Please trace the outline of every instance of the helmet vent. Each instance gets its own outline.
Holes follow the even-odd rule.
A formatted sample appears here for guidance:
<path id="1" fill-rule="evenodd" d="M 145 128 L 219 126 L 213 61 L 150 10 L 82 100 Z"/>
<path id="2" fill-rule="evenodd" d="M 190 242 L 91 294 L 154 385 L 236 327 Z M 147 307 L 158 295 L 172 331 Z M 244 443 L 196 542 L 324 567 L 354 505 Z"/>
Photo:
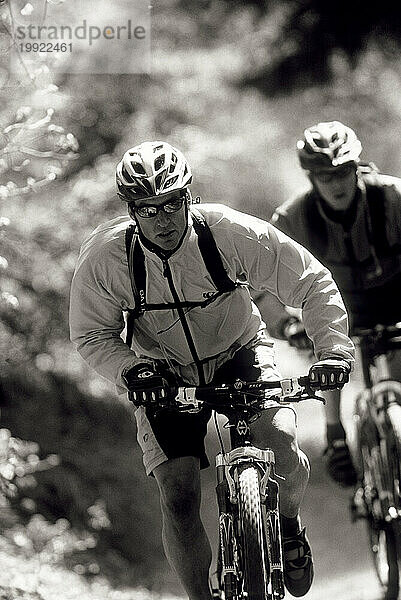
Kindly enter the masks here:
<path id="1" fill-rule="evenodd" d="M 154 193 L 151 185 L 147 179 L 143 179 L 141 182 L 142 185 L 146 190 L 151 197 Z"/>
<path id="2" fill-rule="evenodd" d="M 144 168 L 140 163 L 136 162 L 131 162 L 131 165 L 135 172 L 139 175 L 145 175 L 146 177 L 146 172 Z"/>
<path id="3" fill-rule="evenodd" d="M 158 145 L 153 148 L 153 153 L 159 152 L 158 151 L 163 149 L 163 145 Z"/>
<path id="4" fill-rule="evenodd" d="M 327 144 L 326 140 L 320 137 L 320 138 L 315 139 L 314 141 L 317 147 L 321 148 L 325 148 Z"/>
<path id="5" fill-rule="evenodd" d="M 163 154 L 161 155 L 155 159 L 154 163 L 154 167 L 155 171 L 158 171 L 164 166 L 165 162 L 165 154 Z"/>
<path id="6" fill-rule="evenodd" d="M 155 181 L 156 189 L 160 189 L 161 191 L 162 186 L 167 174 L 167 170 L 163 170 L 162 172 L 158 174 L 155 178 Z"/>
<path id="7" fill-rule="evenodd" d="M 127 182 L 132 184 L 136 182 L 135 181 L 132 177 L 128 172 L 124 166 L 122 166 L 122 174 L 124 178 Z"/>
<path id="8" fill-rule="evenodd" d="M 166 181 L 164 187 L 165 189 L 170 187 L 177 181 L 178 177 L 179 176 L 174 176 Z"/>
<path id="9" fill-rule="evenodd" d="M 177 164 L 177 157 L 173 152 L 171 155 L 170 167 L 169 168 L 169 173 L 171 173 L 174 171 Z"/>

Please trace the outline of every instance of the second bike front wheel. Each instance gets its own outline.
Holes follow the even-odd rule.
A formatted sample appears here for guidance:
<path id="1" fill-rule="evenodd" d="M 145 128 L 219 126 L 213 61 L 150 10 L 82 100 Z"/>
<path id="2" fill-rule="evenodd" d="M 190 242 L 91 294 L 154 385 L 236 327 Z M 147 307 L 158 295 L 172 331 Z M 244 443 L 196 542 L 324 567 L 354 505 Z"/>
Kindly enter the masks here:
<path id="1" fill-rule="evenodd" d="M 370 545 L 376 572 L 384 593 L 384 600 L 397 600 L 399 589 L 399 574 L 397 556 L 397 542 L 394 530 L 391 524 L 384 527 L 378 527 L 372 522 L 368 520 L 368 529 L 370 540 Z"/>
<path id="2" fill-rule="evenodd" d="M 393 501 L 394 499 L 393 511 L 394 519 L 390 524 L 392 541 L 395 549 L 393 559 L 394 564 L 392 578 L 394 582 L 394 588 L 393 597 L 398 598 L 397 593 L 399 594 L 401 590 L 401 521 L 400 517 L 401 505 L 401 397 L 399 393 L 393 393 L 390 404 L 387 408 L 388 430 L 387 441 L 389 461 L 388 465 L 390 478 L 389 485 L 393 485 Z M 389 600 L 392 600 L 392 596 L 388 596 Z M 394 515 L 398 512 L 398 518 Z"/>
<path id="3" fill-rule="evenodd" d="M 398 600 L 400 585 L 400 573 L 401 551 L 399 547 L 399 531 L 400 523 L 398 519 L 387 520 L 391 517 L 388 504 L 396 510 L 399 505 L 400 456 L 401 449 L 400 442 L 401 406 L 394 404 L 388 407 L 387 412 L 386 435 L 386 447 L 384 457 L 380 450 L 379 434 L 375 427 L 368 421 L 360 430 L 360 442 L 365 489 L 369 490 L 368 510 L 369 514 L 367 522 L 370 547 L 376 572 L 384 595 L 384 600 Z M 382 490 L 388 490 L 385 495 Z"/>
<path id="4" fill-rule="evenodd" d="M 268 567 L 265 553 L 260 495 L 260 477 L 257 468 L 253 466 L 240 467 L 238 480 L 239 494 L 238 498 L 240 523 L 242 567 L 244 582 L 244 591 L 248 600 L 267 600 L 267 585 Z"/>
<path id="5" fill-rule="evenodd" d="M 393 400 L 387 408 L 387 415 L 389 432 L 387 438 L 389 456 L 391 457 L 392 461 L 390 467 L 392 471 L 391 477 L 394 487 L 394 499 L 396 504 L 395 509 L 401 509 L 401 398 L 397 396 L 397 402 Z"/>

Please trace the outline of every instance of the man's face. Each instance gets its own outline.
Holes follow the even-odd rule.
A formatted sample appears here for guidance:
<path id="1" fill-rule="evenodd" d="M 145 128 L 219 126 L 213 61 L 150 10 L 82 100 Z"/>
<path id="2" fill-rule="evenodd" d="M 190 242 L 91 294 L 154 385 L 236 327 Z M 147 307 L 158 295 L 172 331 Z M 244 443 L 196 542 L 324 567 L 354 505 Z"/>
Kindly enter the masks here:
<path id="1" fill-rule="evenodd" d="M 148 241 L 166 251 L 172 251 L 177 247 L 185 231 L 187 224 L 186 198 L 182 190 L 176 190 L 156 197 L 143 199 L 135 202 L 134 208 L 130 207 L 130 213 L 134 216 L 143 235 Z M 151 216 L 141 216 L 140 209 L 145 207 L 156 207 L 147 211 L 150 214 L 157 212 Z"/>
<path id="2" fill-rule="evenodd" d="M 332 167 L 319 170 L 310 173 L 310 177 L 312 182 L 322 199 L 334 210 L 344 211 L 349 208 L 356 193 L 357 183 L 356 166 L 353 162 L 337 167 Z"/>

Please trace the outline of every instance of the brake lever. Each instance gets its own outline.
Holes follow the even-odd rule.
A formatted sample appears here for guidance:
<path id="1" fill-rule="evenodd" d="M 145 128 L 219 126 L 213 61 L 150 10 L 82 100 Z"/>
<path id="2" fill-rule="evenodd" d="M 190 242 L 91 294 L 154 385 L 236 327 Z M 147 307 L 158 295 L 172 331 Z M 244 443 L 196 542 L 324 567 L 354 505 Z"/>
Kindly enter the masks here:
<path id="1" fill-rule="evenodd" d="M 203 405 L 203 401 L 196 397 L 197 387 L 179 387 L 174 399 L 178 408 L 178 410 L 182 410 L 191 413 L 195 413 L 200 411 Z"/>
<path id="2" fill-rule="evenodd" d="M 279 399 L 279 403 L 284 404 L 291 402 L 296 403 L 306 399 L 315 399 L 325 404 L 326 402 L 324 398 L 317 395 L 315 390 L 312 389 L 307 377 L 299 379 L 295 378 L 290 378 L 282 380 L 281 385 L 281 393 Z"/>
<path id="3" fill-rule="evenodd" d="M 306 389 L 302 392 L 298 393 L 293 396 L 289 398 L 287 398 L 287 402 L 289 400 L 292 402 L 299 402 L 303 400 L 310 399 L 319 400 L 322 404 L 326 404 L 326 401 L 324 397 L 320 396 L 319 396 L 311 390 Z M 286 403 L 285 397 L 282 403 Z"/>

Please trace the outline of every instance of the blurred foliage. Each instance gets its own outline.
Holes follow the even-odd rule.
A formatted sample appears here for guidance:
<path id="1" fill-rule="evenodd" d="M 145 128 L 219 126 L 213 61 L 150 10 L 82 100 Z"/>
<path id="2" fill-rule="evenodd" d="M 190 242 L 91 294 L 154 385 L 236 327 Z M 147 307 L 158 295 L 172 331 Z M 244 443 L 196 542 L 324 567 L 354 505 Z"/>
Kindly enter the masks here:
<path id="1" fill-rule="evenodd" d="M 100 572 L 100 568 L 93 558 L 93 552 L 90 561 L 82 560 L 84 551 L 94 549 L 98 543 L 97 532 L 102 529 L 110 527 L 103 501 L 98 500 L 87 509 L 88 517 L 87 526 L 94 534 L 83 530 L 80 534 L 72 529 L 67 519 L 59 518 L 53 523 L 45 519 L 43 515 L 37 513 L 37 504 L 32 498 L 32 492 L 38 485 L 37 474 L 59 465 L 59 456 L 52 454 L 41 460 L 39 445 L 35 442 L 29 442 L 13 437 L 9 430 L 2 428 L 0 432 L 0 518 L 1 532 L 27 556 L 35 556 L 40 563 L 73 563 L 73 570 L 82 575 L 86 574 L 95 575 Z M 40 567 L 37 572 L 37 589 L 40 584 Z M 17 518 L 25 515 L 25 519 Z"/>
<path id="2" fill-rule="evenodd" d="M 335 76 L 332 60 L 339 52 L 347 58 L 351 67 L 356 67 L 364 58 L 364 52 L 372 45 L 391 58 L 399 51 L 401 39 L 401 6 L 389 0 L 376 4 L 359 0 L 328 2 L 317 0 L 248 0 L 241 2 L 234 0 L 203 0 L 199 2 L 190 0 L 168 3 L 171 23 L 171 9 L 177 8 L 181 14 L 190 15 L 192 24 L 191 37 L 195 36 L 199 44 L 220 45 L 229 38 L 235 39 L 241 50 L 256 60 L 248 70 L 243 72 L 239 84 L 256 86 L 267 95 L 285 94 L 314 85 L 331 81 Z M 189 33 L 187 22 L 184 31 Z"/>
<path id="3" fill-rule="evenodd" d="M 50 522 L 47 531 L 51 539 L 52 524 L 56 526 L 60 519 L 67 519 L 73 530 L 71 535 L 95 540 L 87 556 L 68 553 L 68 565 L 90 565 L 95 561 L 104 576 L 117 585 L 141 583 L 151 588 L 159 586 L 165 566 L 161 546 L 161 534 L 155 534 L 155 528 L 160 527 L 159 503 L 155 492 L 155 480 L 144 478 L 141 453 L 137 451 L 136 435 L 131 403 L 125 402 L 111 403 L 109 399 L 95 398 L 84 394 L 67 378 L 48 374 L 44 375 L 32 370 L 19 372 L 4 379 L 0 388 L 0 408 L 3 422 L 13 433 L 12 437 L 4 434 L 0 439 L 7 451 L 2 453 L 6 458 L 0 465 L 0 474 L 15 486 L 9 499 L 12 507 L 24 518 L 26 526 L 36 514 L 41 514 Z M 35 465 L 34 474 L 29 472 L 29 465 Z M 20 441 L 30 438 L 35 444 Z M 82 544 L 75 550 L 86 551 Z M 82 574 L 92 574 L 86 567 Z M 16 449 L 20 458 L 14 460 Z"/>
<path id="4" fill-rule="evenodd" d="M 57 455 L 51 455 L 41 460 L 38 455 L 39 447 L 37 443 L 25 441 L 12 437 L 10 431 L 6 429 L 0 429 L 0 497 L 6 501 L 23 506 L 26 499 L 24 490 L 34 487 L 36 484 L 34 474 L 40 471 L 51 468 L 59 464 Z M 28 507 L 32 508 L 32 504 L 28 503 Z"/>

